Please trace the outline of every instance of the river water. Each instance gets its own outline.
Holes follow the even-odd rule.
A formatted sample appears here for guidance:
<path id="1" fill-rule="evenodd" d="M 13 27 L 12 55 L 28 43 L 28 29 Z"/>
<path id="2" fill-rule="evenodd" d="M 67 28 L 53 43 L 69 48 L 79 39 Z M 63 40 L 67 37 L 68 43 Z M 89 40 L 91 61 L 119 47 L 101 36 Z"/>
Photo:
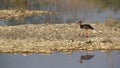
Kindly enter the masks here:
<path id="1" fill-rule="evenodd" d="M 120 68 L 120 51 L 112 51 L 102 52 L 100 51 L 88 52 L 89 55 L 94 55 L 91 59 L 87 60 L 83 60 L 81 64 L 80 62 L 80 58 L 82 55 L 86 55 L 86 52 L 84 51 L 82 52 L 76 52 L 71 55 L 68 55 L 60 53 L 56 53 L 49 55 L 44 55 L 36 54 L 24 56 L 19 54 L 15 55 L 11 54 L 0 54 L 0 68 Z"/>

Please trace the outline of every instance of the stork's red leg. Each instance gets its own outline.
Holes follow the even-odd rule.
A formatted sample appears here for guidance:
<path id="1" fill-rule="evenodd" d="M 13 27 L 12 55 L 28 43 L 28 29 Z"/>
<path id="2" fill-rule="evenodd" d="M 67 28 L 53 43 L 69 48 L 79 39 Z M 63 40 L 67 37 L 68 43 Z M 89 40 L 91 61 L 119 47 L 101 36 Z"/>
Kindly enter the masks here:
<path id="1" fill-rule="evenodd" d="M 88 30 L 86 28 L 86 36 L 88 39 Z"/>

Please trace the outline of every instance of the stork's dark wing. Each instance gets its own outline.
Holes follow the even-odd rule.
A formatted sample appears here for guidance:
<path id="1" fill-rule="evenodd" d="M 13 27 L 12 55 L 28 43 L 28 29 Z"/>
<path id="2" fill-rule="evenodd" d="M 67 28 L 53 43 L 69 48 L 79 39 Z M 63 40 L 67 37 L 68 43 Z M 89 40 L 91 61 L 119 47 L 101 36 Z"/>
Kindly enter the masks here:
<path id="1" fill-rule="evenodd" d="M 83 28 L 88 29 L 92 29 L 93 31 L 94 28 L 88 24 L 83 24 Z"/>

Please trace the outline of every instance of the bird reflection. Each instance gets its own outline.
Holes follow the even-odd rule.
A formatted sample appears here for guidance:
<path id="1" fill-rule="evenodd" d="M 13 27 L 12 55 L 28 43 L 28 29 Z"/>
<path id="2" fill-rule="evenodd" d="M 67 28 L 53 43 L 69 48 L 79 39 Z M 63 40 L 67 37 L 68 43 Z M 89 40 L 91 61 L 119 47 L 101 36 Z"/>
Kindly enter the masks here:
<path id="1" fill-rule="evenodd" d="M 80 58 L 79 62 L 82 64 L 83 62 L 83 60 L 89 60 L 94 57 L 94 55 L 90 55 L 87 53 L 86 55 L 82 55 Z"/>

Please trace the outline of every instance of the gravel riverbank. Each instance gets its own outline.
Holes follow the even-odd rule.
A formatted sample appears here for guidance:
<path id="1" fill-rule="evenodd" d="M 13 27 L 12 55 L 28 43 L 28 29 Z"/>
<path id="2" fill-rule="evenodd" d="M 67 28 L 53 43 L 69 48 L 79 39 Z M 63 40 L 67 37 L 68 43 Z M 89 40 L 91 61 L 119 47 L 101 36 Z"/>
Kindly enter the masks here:
<path id="1" fill-rule="evenodd" d="M 89 38 L 86 38 L 84 35 L 84 31 L 83 29 L 79 29 L 77 24 L 45 24 L 35 25 L 29 24 L 31 25 L 27 25 L 11 26 L 0 26 L 0 52 L 3 53 L 33 53 L 50 54 L 56 52 L 60 52 L 71 53 L 75 51 L 86 50 L 120 50 L 120 28 L 119 28 L 116 30 L 114 30 L 114 28 L 105 27 L 103 24 L 90 24 L 96 29 L 94 30 L 89 30 Z"/>

